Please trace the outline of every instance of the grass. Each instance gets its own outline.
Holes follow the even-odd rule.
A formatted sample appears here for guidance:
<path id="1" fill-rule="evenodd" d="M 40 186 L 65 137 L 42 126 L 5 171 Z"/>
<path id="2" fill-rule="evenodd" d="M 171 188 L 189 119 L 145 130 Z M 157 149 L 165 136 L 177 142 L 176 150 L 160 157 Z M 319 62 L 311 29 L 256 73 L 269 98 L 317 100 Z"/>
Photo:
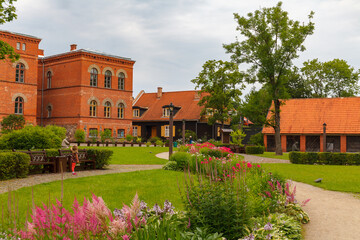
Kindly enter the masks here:
<path id="1" fill-rule="evenodd" d="M 124 173 L 78 178 L 64 180 L 64 205 L 68 210 L 72 204 L 75 196 L 81 203 L 85 197 L 90 198 L 92 193 L 103 198 L 107 205 L 112 211 L 115 208 L 122 208 L 123 203 L 130 204 L 136 192 L 138 193 L 140 199 L 143 200 L 151 207 L 156 203 L 162 204 L 166 199 L 173 203 L 176 209 L 183 209 L 177 181 L 182 187 L 184 173 L 171 171 L 159 170 L 150 170 L 146 171 L 140 171 Z M 56 199 L 61 199 L 61 181 L 47 183 L 33 186 L 35 205 L 49 204 L 49 197 L 51 202 L 54 203 Z M 20 218 L 20 223 L 24 223 L 27 210 L 32 207 L 32 187 L 26 187 L 12 192 L 18 202 Z M 0 194 L 0 206 L 6 208 L 8 200 L 8 193 Z"/>
<path id="2" fill-rule="evenodd" d="M 346 192 L 360 193 L 360 166 L 345 166 L 323 165 L 312 165 L 290 164 L 261 164 L 264 168 L 272 172 L 280 175 L 287 179 L 305 183 L 315 186 L 330 190 Z M 322 183 L 316 183 L 313 181 L 319 178 L 323 178 Z"/>
<path id="3" fill-rule="evenodd" d="M 252 154 L 252 155 L 261 157 L 270 158 L 274 158 L 278 159 L 289 160 L 289 153 L 283 153 L 283 155 L 275 155 L 275 152 L 265 152 L 262 154 Z"/>
<path id="4" fill-rule="evenodd" d="M 105 149 L 112 150 L 114 153 L 111 159 L 110 164 L 129 165 L 154 165 L 158 164 L 160 165 L 165 164 L 168 160 L 157 158 L 155 155 L 162 152 L 168 152 L 170 148 L 166 147 L 93 147 L 99 149 Z"/>

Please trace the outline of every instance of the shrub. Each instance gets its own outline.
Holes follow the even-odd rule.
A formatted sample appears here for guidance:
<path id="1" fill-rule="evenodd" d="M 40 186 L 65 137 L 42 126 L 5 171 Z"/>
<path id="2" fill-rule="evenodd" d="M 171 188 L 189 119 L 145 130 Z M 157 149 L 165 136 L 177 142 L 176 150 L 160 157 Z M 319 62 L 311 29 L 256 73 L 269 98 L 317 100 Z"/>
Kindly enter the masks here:
<path id="1" fill-rule="evenodd" d="M 7 153 L 0 153 L 0 180 L 3 180 L 15 178 L 22 178 L 26 177 L 29 171 L 30 160 L 30 156 L 29 155 L 25 153 L 15 152 L 9 152 Z"/>
<path id="2" fill-rule="evenodd" d="M 360 165 L 360 154 L 347 154 L 346 164 L 351 165 Z"/>
<path id="3" fill-rule="evenodd" d="M 186 130 L 185 133 L 185 141 L 189 143 L 190 141 L 191 138 L 194 142 L 195 141 L 197 140 L 197 136 L 195 132 L 191 130 Z"/>
<path id="4" fill-rule="evenodd" d="M 295 164 L 316 164 L 343 165 L 347 165 L 345 164 L 352 165 L 359 164 L 360 162 L 360 155 L 358 154 L 346 153 L 342 153 L 320 152 L 316 153 L 310 152 L 291 152 L 289 155 L 290 162 L 294 163 Z"/>
<path id="5" fill-rule="evenodd" d="M 242 143 L 243 140 L 246 135 L 242 130 L 239 129 L 230 133 L 231 139 L 232 139 L 231 144 L 233 144 L 243 147 L 244 145 Z"/>
<path id="6" fill-rule="evenodd" d="M 189 152 L 190 148 L 190 147 L 185 145 L 181 145 L 178 149 L 179 152 Z"/>
<path id="7" fill-rule="evenodd" d="M 141 137 L 137 137 L 136 139 L 136 143 L 141 143 L 142 142 L 142 138 Z"/>
<path id="8" fill-rule="evenodd" d="M 301 153 L 296 151 L 292 152 L 290 152 L 289 155 L 290 162 L 295 164 L 299 164 L 300 162 Z"/>
<path id="9" fill-rule="evenodd" d="M 260 146 L 264 146 L 264 138 L 262 133 L 260 132 L 256 134 L 255 134 L 250 137 L 249 144 Z"/>
<path id="10" fill-rule="evenodd" d="M 313 164 L 317 162 L 318 158 L 318 153 L 314 152 L 308 152 L 306 155 L 305 165 L 306 164 Z"/>
<path id="11" fill-rule="evenodd" d="M 265 147 L 261 146 L 246 146 L 245 150 L 246 154 L 263 154 L 265 150 Z"/>
<path id="12" fill-rule="evenodd" d="M 164 142 L 160 140 L 157 140 L 156 143 L 157 146 L 163 147 L 164 146 Z"/>
<path id="13" fill-rule="evenodd" d="M 0 148 L 5 149 L 18 149 L 20 150 L 37 149 L 60 148 L 62 140 L 57 134 L 62 135 L 61 134 L 61 129 L 53 127 L 48 127 L 44 128 L 39 126 L 27 126 L 24 128 L 19 130 L 15 130 L 11 132 L 0 137 Z M 56 135 L 54 132 L 58 131 Z"/>
<path id="14" fill-rule="evenodd" d="M 102 169 L 110 164 L 110 159 L 113 153 L 113 151 L 112 150 L 102 149 L 88 149 L 87 152 L 89 157 L 93 159 L 95 159 L 96 165 L 96 169 Z"/>
<path id="15" fill-rule="evenodd" d="M 182 170 L 187 167 L 191 158 L 191 154 L 190 154 L 186 152 L 174 152 L 176 153 L 172 154 L 169 160 L 171 161 L 175 161 L 177 164 L 178 169 Z"/>
<path id="16" fill-rule="evenodd" d="M 168 161 L 163 167 L 162 169 L 166 170 L 170 170 L 175 171 L 179 169 L 177 163 L 178 162 L 172 161 Z"/>
<path id="17" fill-rule="evenodd" d="M 82 143 L 85 142 L 85 131 L 82 129 L 77 129 L 75 132 L 75 138 L 78 143 Z"/>
<path id="18" fill-rule="evenodd" d="M 89 132 L 89 137 L 92 142 L 95 143 L 98 137 L 98 130 L 96 129 L 90 129 Z"/>
<path id="19" fill-rule="evenodd" d="M 322 152 L 318 153 L 318 159 L 317 163 L 320 164 L 329 164 L 327 163 L 331 162 L 332 154 L 329 152 Z"/>
<path id="20" fill-rule="evenodd" d="M 152 143 L 149 141 L 147 143 L 146 141 L 146 146 L 149 147 L 150 147 Z"/>
<path id="21" fill-rule="evenodd" d="M 48 125 L 44 128 L 51 131 L 62 140 L 63 139 L 67 136 L 66 135 L 67 130 L 63 127 L 58 126 L 54 125 Z"/>
<path id="22" fill-rule="evenodd" d="M 332 153 L 332 161 L 329 163 L 332 165 L 345 165 L 346 161 L 347 155 L 346 153 Z"/>
<path id="23" fill-rule="evenodd" d="M 133 136 L 129 134 L 127 134 L 125 138 L 127 142 L 131 142 L 133 138 Z"/>
<path id="24" fill-rule="evenodd" d="M 102 143 L 106 142 L 104 141 L 110 139 L 111 139 L 111 135 L 112 133 L 110 129 L 106 129 L 100 133 L 100 138 Z"/>
<path id="25" fill-rule="evenodd" d="M 153 144 L 155 143 L 159 140 L 162 140 L 158 137 L 152 137 L 148 140 Z"/>

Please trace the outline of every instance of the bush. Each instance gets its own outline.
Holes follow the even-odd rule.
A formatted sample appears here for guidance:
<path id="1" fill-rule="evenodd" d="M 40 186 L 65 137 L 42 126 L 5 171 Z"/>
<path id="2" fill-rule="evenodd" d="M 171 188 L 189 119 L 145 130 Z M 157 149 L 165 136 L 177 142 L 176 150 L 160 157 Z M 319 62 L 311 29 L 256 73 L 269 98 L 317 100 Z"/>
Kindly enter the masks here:
<path id="1" fill-rule="evenodd" d="M 173 161 L 168 161 L 163 167 L 162 169 L 166 170 L 170 170 L 174 171 L 178 170 L 178 167 L 177 162 Z"/>
<path id="2" fill-rule="evenodd" d="M 333 165 L 345 165 L 346 163 L 347 154 L 345 153 L 333 153 L 332 156 L 332 160 L 330 164 Z"/>
<path id="3" fill-rule="evenodd" d="M 295 164 L 299 164 L 300 162 L 301 153 L 296 151 L 292 152 L 290 152 L 289 155 L 290 162 Z"/>
<path id="4" fill-rule="evenodd" d="M 149 141 L 147 143 L 146 141 L 146 146 L 149 147 L 150 147 L 152 143 Z"/>
<path id="5" fill-rule="evenodd" d="M 133 138 L 133 136 L 129 134 L 127 134 L 125 138 L 127 142 L 131 142 Z"/>
<path id="6" fill-rule="evenodd" d="M 15 178 L 22 178 L 27 177 L 29 171 L 30 161 L 30 157 L 29 155 L 25 153 L 15 152 L 9 152 L 7 153 L 0 153 L 0 180 L 3 180 Z"/>
<path id="7" fill-rule="evenodd" d="M 332 158 L 332 154 L 329 152 L 321 152 L 319 153 L 318 154 L 318 159 L 317 163 L 320 164 L 327 164 L 332 161 L 331 158 Z"/>
<path id="8" fill-rule="evenodd" d="M 190 147 L 185 145 L 181 145 L 178 149 L 179 152 L 189 152 L 190 148 Z"/>
<path id="9" fill-rule="evenodd" d="M 67 136 L 66 135 L 67 130 L 63 127 L 58 126 L 54 125 L 48 125 L 44 128 L 51 131 L 62 140 L 63 139 Z"/>
<path id="10" fill-rule="evenodd" d="M 110 164 L 110 159 L 113 154 L 113 152 L 112 150 L 102 149 L 88 149 L 87 152 L 89 157 L 93 159 L 95 159 L 96 165 L 96 169 L 102 169 Z"/>
<path id="11" fill-rule="evenodd" d="M 179 170 L 182 170 L 187 167 L 191 158 L 191 154 L 190 154 L 186 152 L 177 152 L 173 154 L 172 154 L 169 160 L 171 161 L 175 161 Z"/>
<path id="12" fill-rule="evenodd" d="M 233 144 L 243 147 L 244 145 L 243 146 L 242 142 L 246 135 L 242 130 L 239 129 L 230 133 L 231 139 L 232 139 L 231 144 Z"/>
<path id="13" fill-rule="evenodd" d="M 256 134 L 255 134 L 250 137 L 249 144 L 260 146 L 264 146 L 264 137 L 262 133 L 260 132 Z"/>
<path id="14" fill-rule="evenodd" d="M 23 115 L 14 114 L 10 114 L 9 116 L 3 118 L 3 119 L 1 122 L 1 129 L 3 134 L 8 133 L 14 130 L 22 129 L 23 128 L 25 124 L 25 120 Z"/>
<path id="15" fill-rule="evenodd" d="M 102 143 L 106 142 L 104 141 L 110 139 L 111 139 L 111 135 L 112 133 L 110 129 L 106 129 L 100 133 L 100 138 Z"/>
<path id="16" fill-rule="evenodd" d="M 161 140 L 161 138 L 157 137 L 152 137 L 148 140 L 153 144 L 155 143 L 159 140 Z"/>
<path id="17" fill-rule="evenodd" d="M 62 130 L 58 127 L 51 126 L 49 127 L 31 126 L 27 126 L 24 128 L 19 130 L 15 130 L 11 132 L 0 137 L 0 149 L 15 149 L 20 150 L 37 149 L 60 148 L 62 140 L 63 139 L 58 136 L 62 136 Z"/>
<path id="18" fill-rule="evenodd" d="M 195 141 L 197 140 L 197 136 L 195 132 L 190 130 L 186 130 L 185 133 L 185 140 L 188 144 L 190 141 L 191 138 L 193 140 L 191 141 Z"/>
<path id="19" fill-rule="evenodd" d="M 160 140 L 157 140 L 156 143 L 157 146 L 163 147 L 164 146 L 164 142 Z"/>
<path id="20" fill-rule="evenodd" d="M 85 142 L 85 131 L 82 129 L 77 129 L 75 132 L 75 138 L 78 143 L 82 143 Z"/>
<path id="21" fill-rule="evenodd" d="M 313 164 L 317 162 L 318 160 L 318 153 L 314 152 L 309 152 L 306 154 L 306 158 L 305 163 L 308 164 Z"/>
<path id="22" fill-rule="evenodd" d="M 261 146 L 246 146 L 245 150 L 246 154 L 263 154 L 265 150 L 265 147 Z"/>
<path id="23" fill-rule="evenodd" d="M 336 165 L 360 165 L 360 154 L 344 153 L 319 152 L 318 153 L 308 152 L 290 152 L 289 157 L 291 163 L 298 164 L 313 164 Z"/>
<path id="24" fill-rule="evenodd" d="M 347 163 L 349 165 L 360 165 L 360 154 L 347 154 L 346 164 Z"/>

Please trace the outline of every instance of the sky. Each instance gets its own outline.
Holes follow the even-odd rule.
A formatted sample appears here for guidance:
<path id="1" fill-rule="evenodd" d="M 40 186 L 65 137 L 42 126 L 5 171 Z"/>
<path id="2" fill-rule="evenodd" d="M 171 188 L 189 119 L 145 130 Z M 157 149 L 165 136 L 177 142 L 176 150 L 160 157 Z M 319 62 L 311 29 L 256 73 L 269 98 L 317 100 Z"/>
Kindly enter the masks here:
<path id="1" fill-rule="evenodd" d="M 278 1 L 267 0 L 118 0 L 17 0 L 16 5 L 18 18 L 12 22 L 3 24 L 0 29 L 33 35 L 41 38 L 40 48 L 45 50 L 45 56 L 66 52 L 70 50 L 70 44 L 76 43 L 79 48 L 98 50 L 107 53 L 124 57 L 129 57 L 136 62 L 134 66 L 133 95 L 136 96 L 142 89 L 146 92 L 155 92 L 158 87 L 163 87 L 163 91 L 171 91 L 192 90 L 195 86 L 190 81 L 198 76 L 204 63 L 208 60 L 229 60 L 229 56 L 221 45 L 233 42 L 239 34 L 236 30 L 236 24 L 233 17 L 233 13 L 237 13 L 243 16 L 263 7 L 271 7 L 276 5 Z M 360 0 L 283 0 L 283 9 L 288 12 L 291 19 L 307 22 L 307 17 L 310 11 L 314 11 L 315 33 L 306 39 L 305 44 L 307 50 L 300 54 L 300 58 L 294 64 L 300 67 L 304 61 L 317 58 L 321 61 L 327 61 L 337 58 L 343 59 L 356 69 L 360 69 Z M 252 86 L 248 85 L 242 94 L 246 94 Z"/>

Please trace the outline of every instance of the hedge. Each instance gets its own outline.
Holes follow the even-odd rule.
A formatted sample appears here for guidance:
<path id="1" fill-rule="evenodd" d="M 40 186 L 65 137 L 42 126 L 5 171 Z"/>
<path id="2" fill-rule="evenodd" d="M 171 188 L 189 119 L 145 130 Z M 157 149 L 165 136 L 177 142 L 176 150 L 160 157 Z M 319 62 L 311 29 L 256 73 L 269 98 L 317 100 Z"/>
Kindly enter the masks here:
<path id="1" fill-rule="evenodd" d="M 95 159 L 96 165 L 96 169 L 102 169 L 110 164 L 110 158 L 113 154 L 113 152 L 112 150 L 102 149 L 87 149 L 88 157 L 94 159 Z"/>
<path id="2" fill-rule="evenodd" d="M 177 163 L 177 168 L 178 170 L 182 170 L 186 167 L 187 167 L 191 158 L 192 157 L 190 153 L 184 152 L 176 152 L 172 154 L 169 160 L 169 161 L 173 161 Z"/>
<path id="3" fill-rule="evenodd" d="M 358 153 L 341 153 L 321 152 L 290 152 L 289 157 L 291 163 L 298 164 L 310 164 L 331 165 L 360 165 L 360 154 Z"/>
<path id="4" fill-rule="evenodd" d="M 3 180 L 15 178 L 23 178 L 27 177 L 29 170 L 30 161 L 30 157 L 28 154 L 16 152 L 2 152 L 4 153 L 0 153 L 0 180 Z"/>
<path id="5" fill-rule="evenodd" d="M 245 149 L 246 154 L 263 154 L 265 150 L 265 147 L 261 146 L 246 146 Z"/>

